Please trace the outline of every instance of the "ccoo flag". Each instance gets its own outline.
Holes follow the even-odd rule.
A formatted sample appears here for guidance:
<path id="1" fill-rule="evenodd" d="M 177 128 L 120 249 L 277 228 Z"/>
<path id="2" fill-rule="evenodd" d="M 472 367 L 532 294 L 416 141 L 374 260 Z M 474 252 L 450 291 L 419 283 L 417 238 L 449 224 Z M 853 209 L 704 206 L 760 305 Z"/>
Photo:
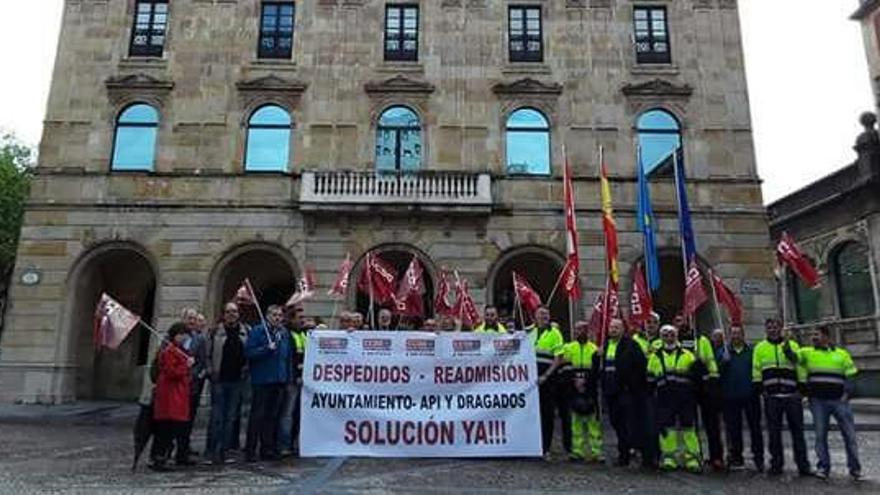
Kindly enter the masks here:
<path id="1" fill-rule="evenodd" d="M 116 350 L 132 330 L 140 321 L 140 317 L 126 308 L 106 293 L 102 294 L 95 311 L 94 330 L 94 341 L 97 348 L 105 347 Z"/>
<path id="2" fill-rule="evenodd" d="M 651 291 L 658 291 L 661 285 L 658 257 L 654 227 L 655 219 L 651 202 L 649 184 L 643 166 L 641 150 L 639 147 L 637 168 L 638 182 L 638 208 L 637 212 L 638 228 L 642 231 L 644 241 L 645 274 L 647 284 Z"/>
<path id="3" fill-rule="evenodd" d="M 683 165 L 680 159 L 680 148 L 674 152 L 674 160 L 673 158 L 676 192 L 678 207 L 679 224 L 684 260 L 685 265 L 689 263 L 695 258 L 697 253 L 688 200 Z"/>

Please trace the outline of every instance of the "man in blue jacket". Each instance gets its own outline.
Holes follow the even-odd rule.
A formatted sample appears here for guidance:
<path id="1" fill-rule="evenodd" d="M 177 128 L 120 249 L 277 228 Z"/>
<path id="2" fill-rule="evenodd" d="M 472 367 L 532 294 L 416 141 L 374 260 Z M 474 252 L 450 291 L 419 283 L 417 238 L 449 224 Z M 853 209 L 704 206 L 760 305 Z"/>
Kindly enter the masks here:
<path id="1" fill-rule="evenodd" d="M 285 384 L 290 380 L 292 352 L 291 340 L 283 324 L 283 310 L 281 306 L 273 305 L 268 308 L 265 322 L 252 328 L 248 335 L 245 351 L 249 364 L 252 388 L 252 397 L 245 450 L 246 461 L 255 462 L 259 442 L 259 455 L 262 460 L 276 460 L 280 458 L 277 442 L 279 425 L 281 419 Z"/>
<path id="2" fill-rule="evenodd" d="M 743 427 L 743 416 L 745 416 L 749 428 L 754 466 L 761 473 L 764 469 L 764 448 L 761 427 L 761 415 L 760 394 L 752 385 L 752 347 L 745 342 L 743 328 L 739 326 L 731 326 L 729 343 L 716 348 L 716 360 L 719 364 L 720 384 L 723 402 L 722 411 L 727 435 L 728 465 L 733 471 L 744 467 L 742 431 Z"/>

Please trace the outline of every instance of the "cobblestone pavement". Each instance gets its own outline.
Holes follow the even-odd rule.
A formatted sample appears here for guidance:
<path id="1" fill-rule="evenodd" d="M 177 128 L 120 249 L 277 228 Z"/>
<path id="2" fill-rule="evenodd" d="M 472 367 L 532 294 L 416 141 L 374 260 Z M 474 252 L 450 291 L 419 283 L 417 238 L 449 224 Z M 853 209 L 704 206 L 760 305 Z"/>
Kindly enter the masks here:
<path id="1" fill-rule="evenodd" d="M 353 493 L 456 493 L 497 494 L 546 492 L 561 493 L 674 493 L 678 495 L 704 493 L 789 493 L 803 495 L 818 493 L 880 493 L 880 483 L 872 479 L 880 470 L 880 431 L 862 432 L 860 439 L 862 459 L 869 480 L 858 484 L 851 483 L 846 476 L 842 447 L 836 432 L 831 434 L 835 477 L 829 482 L 799 478 L 789 471 L 781 478 L 772 478 L 749 471 L 726 475 L 708 474 L 703 475 L 647 473 L 636 468 L 625 469 L 602 466 L 576 465 L 563 460 L 544 462 L 540 460 L 472 460 L 450 459 L 416 460 L 354 459 L 296 459 L 267 464 L 238 464 L 217 468 L 203 466 L 163 473 L 149 472 L 143 461 L 137 472 L 130 473 L 131 447 L 131 429 L 125 426 L 0 424 L 0 493 L 165 493 L 172 491 L 191 493 L 266 493 L 270 494 Z M 812 445 L 812 435 L 808 432 L 808 444 Z M 202 438 L 196 438 L 196 446 L 201 445 Z"/>

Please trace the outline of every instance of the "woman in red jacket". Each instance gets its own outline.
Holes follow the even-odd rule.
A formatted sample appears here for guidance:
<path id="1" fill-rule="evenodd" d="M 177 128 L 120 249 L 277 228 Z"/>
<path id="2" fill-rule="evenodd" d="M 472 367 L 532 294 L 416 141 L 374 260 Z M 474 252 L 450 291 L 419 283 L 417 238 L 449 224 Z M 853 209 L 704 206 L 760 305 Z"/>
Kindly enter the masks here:
<path id="1" fill-rule="evenodd" d="M 177 444 L 177 465 L 185 465 L 189 463 L 181 449 L 181 438 L 185 432 L 185 426 L 189 418 L 191 377 L 190 369 L 194 360 L 187 355 L 182 346 L 187 336 L 187 328 L 181 323 L 175 323 L 168 331 L 168 341 L 160 350 L 158 362 L 159 372 L 154 394 L 154 418 L 156 426 L 157 457 L 151 467 L 156 470 L 166 470 L 165 466 L 172 449 L 172 443 Z"/>

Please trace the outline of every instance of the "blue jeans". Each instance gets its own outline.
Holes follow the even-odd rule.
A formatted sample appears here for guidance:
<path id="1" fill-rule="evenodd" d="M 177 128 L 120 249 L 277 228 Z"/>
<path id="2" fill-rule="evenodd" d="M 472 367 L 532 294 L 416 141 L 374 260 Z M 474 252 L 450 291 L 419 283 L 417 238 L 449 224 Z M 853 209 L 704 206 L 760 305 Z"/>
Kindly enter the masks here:
<path id="1" fill-rule="evenodd" d="M 234 425 L 238 413 L 242 387 L 242 382 L 230 382 L 228 383 L 211 383 L 211 396 L 212 402 L 210 422 L 210 439 L 208 443 L 209 454 L 215 459 L 220 459 L 233 443 Z"/>
<path id="2" fill-rule="evenodd" d="M 296 382 L 286 384 L 285 389 L 282 413 L 279 429 L 279 434 L 278 443 L 281 449 L 288 449 L 293 450 L 293 446 L 297 443 L 299 430 L 298 426 L 300 387 Z"/>
<path id="3" fill-rule="evenodd" d="M 834 400 L 811 398 L 810 403 L 815 429 L 815 452 L 818 458 L 817 469 L 826 473 L 830 471 L 830 458 L 828 450 L 828 433 L 830 421 L 830 417 L 834 417 L 844 440 L 848 468 L 851 474 L 861 473 L 861 467 L 858 457 L 858 448 L 855 430 L 853 413 L 848 402 L 840 400 Z"/>

